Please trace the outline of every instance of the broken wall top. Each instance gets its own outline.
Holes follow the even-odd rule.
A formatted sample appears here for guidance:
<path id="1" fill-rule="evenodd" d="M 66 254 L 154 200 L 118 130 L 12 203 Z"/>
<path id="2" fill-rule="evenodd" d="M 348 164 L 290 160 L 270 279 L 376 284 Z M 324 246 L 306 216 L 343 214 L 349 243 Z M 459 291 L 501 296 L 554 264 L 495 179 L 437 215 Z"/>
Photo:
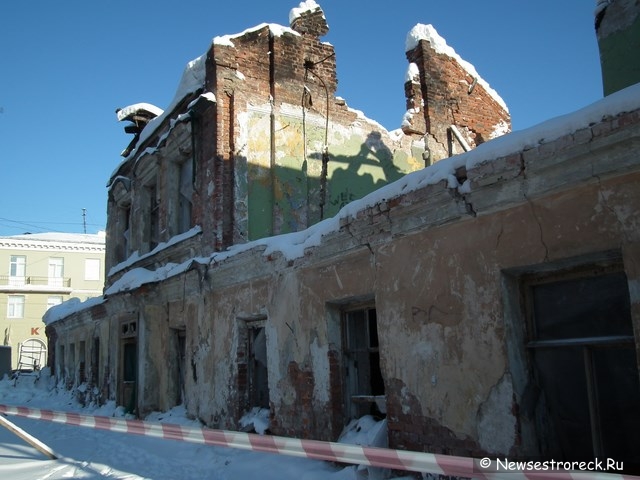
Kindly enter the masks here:
<path id="1" fill-rule="evenodd" d="M 313 0 L 308 0 L 300 3 L 299 7 L 292 9 L 289 15 L 289 19 L 291 28 L 301 34 L 319 37 L 326 35 L 329 29 L 324 13 L 320 6 Z"/>
<path id="2" fill-rule="evenodd" d="M 407 35 L 406 46 L 406 54 L 410 64 L 405 85 L 408 112 L 403 123 L 403 129 L 407 134 L 432 135 L 436 144 L 445 145 L 451 141 L 450 127 L 454 126 L 460 130 L 471 148 L 511 130 L 511 120 L 508 109 L 504 101 L 477 72 L 471 64 L 463 60 L 430 25 L 417 24 Z"/>

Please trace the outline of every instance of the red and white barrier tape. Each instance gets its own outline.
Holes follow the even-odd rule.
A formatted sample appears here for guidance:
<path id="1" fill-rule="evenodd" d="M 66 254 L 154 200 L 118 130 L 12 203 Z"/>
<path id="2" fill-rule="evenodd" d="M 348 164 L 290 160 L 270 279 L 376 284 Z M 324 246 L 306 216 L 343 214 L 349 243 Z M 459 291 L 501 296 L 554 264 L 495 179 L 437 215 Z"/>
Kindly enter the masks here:
<path id="1" fill-rule="evenodd" d="M 72 425 L 124 433 L 203 444 L 279 454 L 342 463 L 459 477 L 516 480 L 521 479 L 604 480 L 640 480 L 637 476 L 585 471 L 521 472 L 498 473 L 482 470 L 478 465 L 478 461 L 472 458 L 344 444 L 312 440 L 303 440 L 292 438 L 201 428 L 195 428 L 172 424 L 164 424 L 116 418 L 2 405 L 0 403 L 0 413 Z"/>

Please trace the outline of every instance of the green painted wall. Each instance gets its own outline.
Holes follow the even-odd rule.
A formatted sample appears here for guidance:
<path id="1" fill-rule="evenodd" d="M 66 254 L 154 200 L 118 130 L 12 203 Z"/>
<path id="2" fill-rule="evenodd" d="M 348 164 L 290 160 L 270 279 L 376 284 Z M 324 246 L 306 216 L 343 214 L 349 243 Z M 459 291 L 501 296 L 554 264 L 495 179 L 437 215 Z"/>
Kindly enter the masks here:
<path id="1" fill-rule="evenodd" d="M 603 91 L 605 96 L 640 82 L 640 15 L 627 28 L 611 34 L 604 38 L 599 39 L 599 46 L 603 83 Z"/>
<path id="2" fill-rule="evenodd" d="M 322 164 L 322 153 L 325 140 L 325 126 L 322 122 L 285 115 L 275 116 L 275 154 L 271 155 L 270 122 L 269 114 L 264 112 L 252 112 L 247 119 L 247 180 L 248 239 L 252 240 L 276 234 L 299 231 L 321 220 L 320 209 L 320 183 Z M 380 132 L 331 125 L 328 134 L 329 158 L 324 219 L 333 216 L 346 204 L 365 195 L 378 188 L 424 166 L 419 148 L 411 152 L 398 151 L 394 154 L 384 141 Z"/>

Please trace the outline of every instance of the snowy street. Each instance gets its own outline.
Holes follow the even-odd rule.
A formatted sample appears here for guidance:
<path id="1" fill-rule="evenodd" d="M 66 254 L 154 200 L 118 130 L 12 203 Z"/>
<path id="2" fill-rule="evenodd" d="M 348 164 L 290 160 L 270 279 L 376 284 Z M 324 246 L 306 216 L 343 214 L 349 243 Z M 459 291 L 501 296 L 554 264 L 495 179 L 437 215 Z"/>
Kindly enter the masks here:
<path id="1" fill-rule="evenodd" d="M 218 447 L 214 447 L 107 431 L 31 419 L 10 415 L 5 418 L 48 446 L 60 457 L 56 460 L 51 460 L 27 444 L 7 429 L 0 426 L 0 477 L 16 480 L 78 478 L 83 479 L 105 478 L 114 479 L 180 479 L 184 480 L 197 479 L 229 480 L 255 478 L 279 480 L 346 480 L 366 478 L 366 470 L 358 472 L 356 467 L 341 468 L 326 462 Z M 7 379 L 0 381 L 0 400 L 1 404 L 105 416 L 123 417 L 121 410 L 110 404 L 100 407 L 83 407 L 75 402 L 68 391 L 55 388 L 43 373 L 42 378 L 34 384 L 34 377 L 21 377 L 16 385 Z M 145 420 L 195 426 L 199 424 L 184 415 L 184 409 L 178 407 L 166 414 L 154 413 Z"/>

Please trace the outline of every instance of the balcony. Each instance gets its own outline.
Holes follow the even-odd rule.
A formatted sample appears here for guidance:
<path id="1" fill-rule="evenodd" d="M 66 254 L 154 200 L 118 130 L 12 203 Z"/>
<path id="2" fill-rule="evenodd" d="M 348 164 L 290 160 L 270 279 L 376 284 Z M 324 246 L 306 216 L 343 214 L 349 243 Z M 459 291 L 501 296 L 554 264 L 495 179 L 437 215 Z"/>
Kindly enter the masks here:
<path id="1" fill-rule="evenodd" d="M 46 292 L 50 293 L 54 292 L 67 293 L 71 292 L 71 278 L 38 276 L 30 276 L 18 277 L 14 276 L 0 275 L 0 292 L 27 292 L 31 291 Z"/>

